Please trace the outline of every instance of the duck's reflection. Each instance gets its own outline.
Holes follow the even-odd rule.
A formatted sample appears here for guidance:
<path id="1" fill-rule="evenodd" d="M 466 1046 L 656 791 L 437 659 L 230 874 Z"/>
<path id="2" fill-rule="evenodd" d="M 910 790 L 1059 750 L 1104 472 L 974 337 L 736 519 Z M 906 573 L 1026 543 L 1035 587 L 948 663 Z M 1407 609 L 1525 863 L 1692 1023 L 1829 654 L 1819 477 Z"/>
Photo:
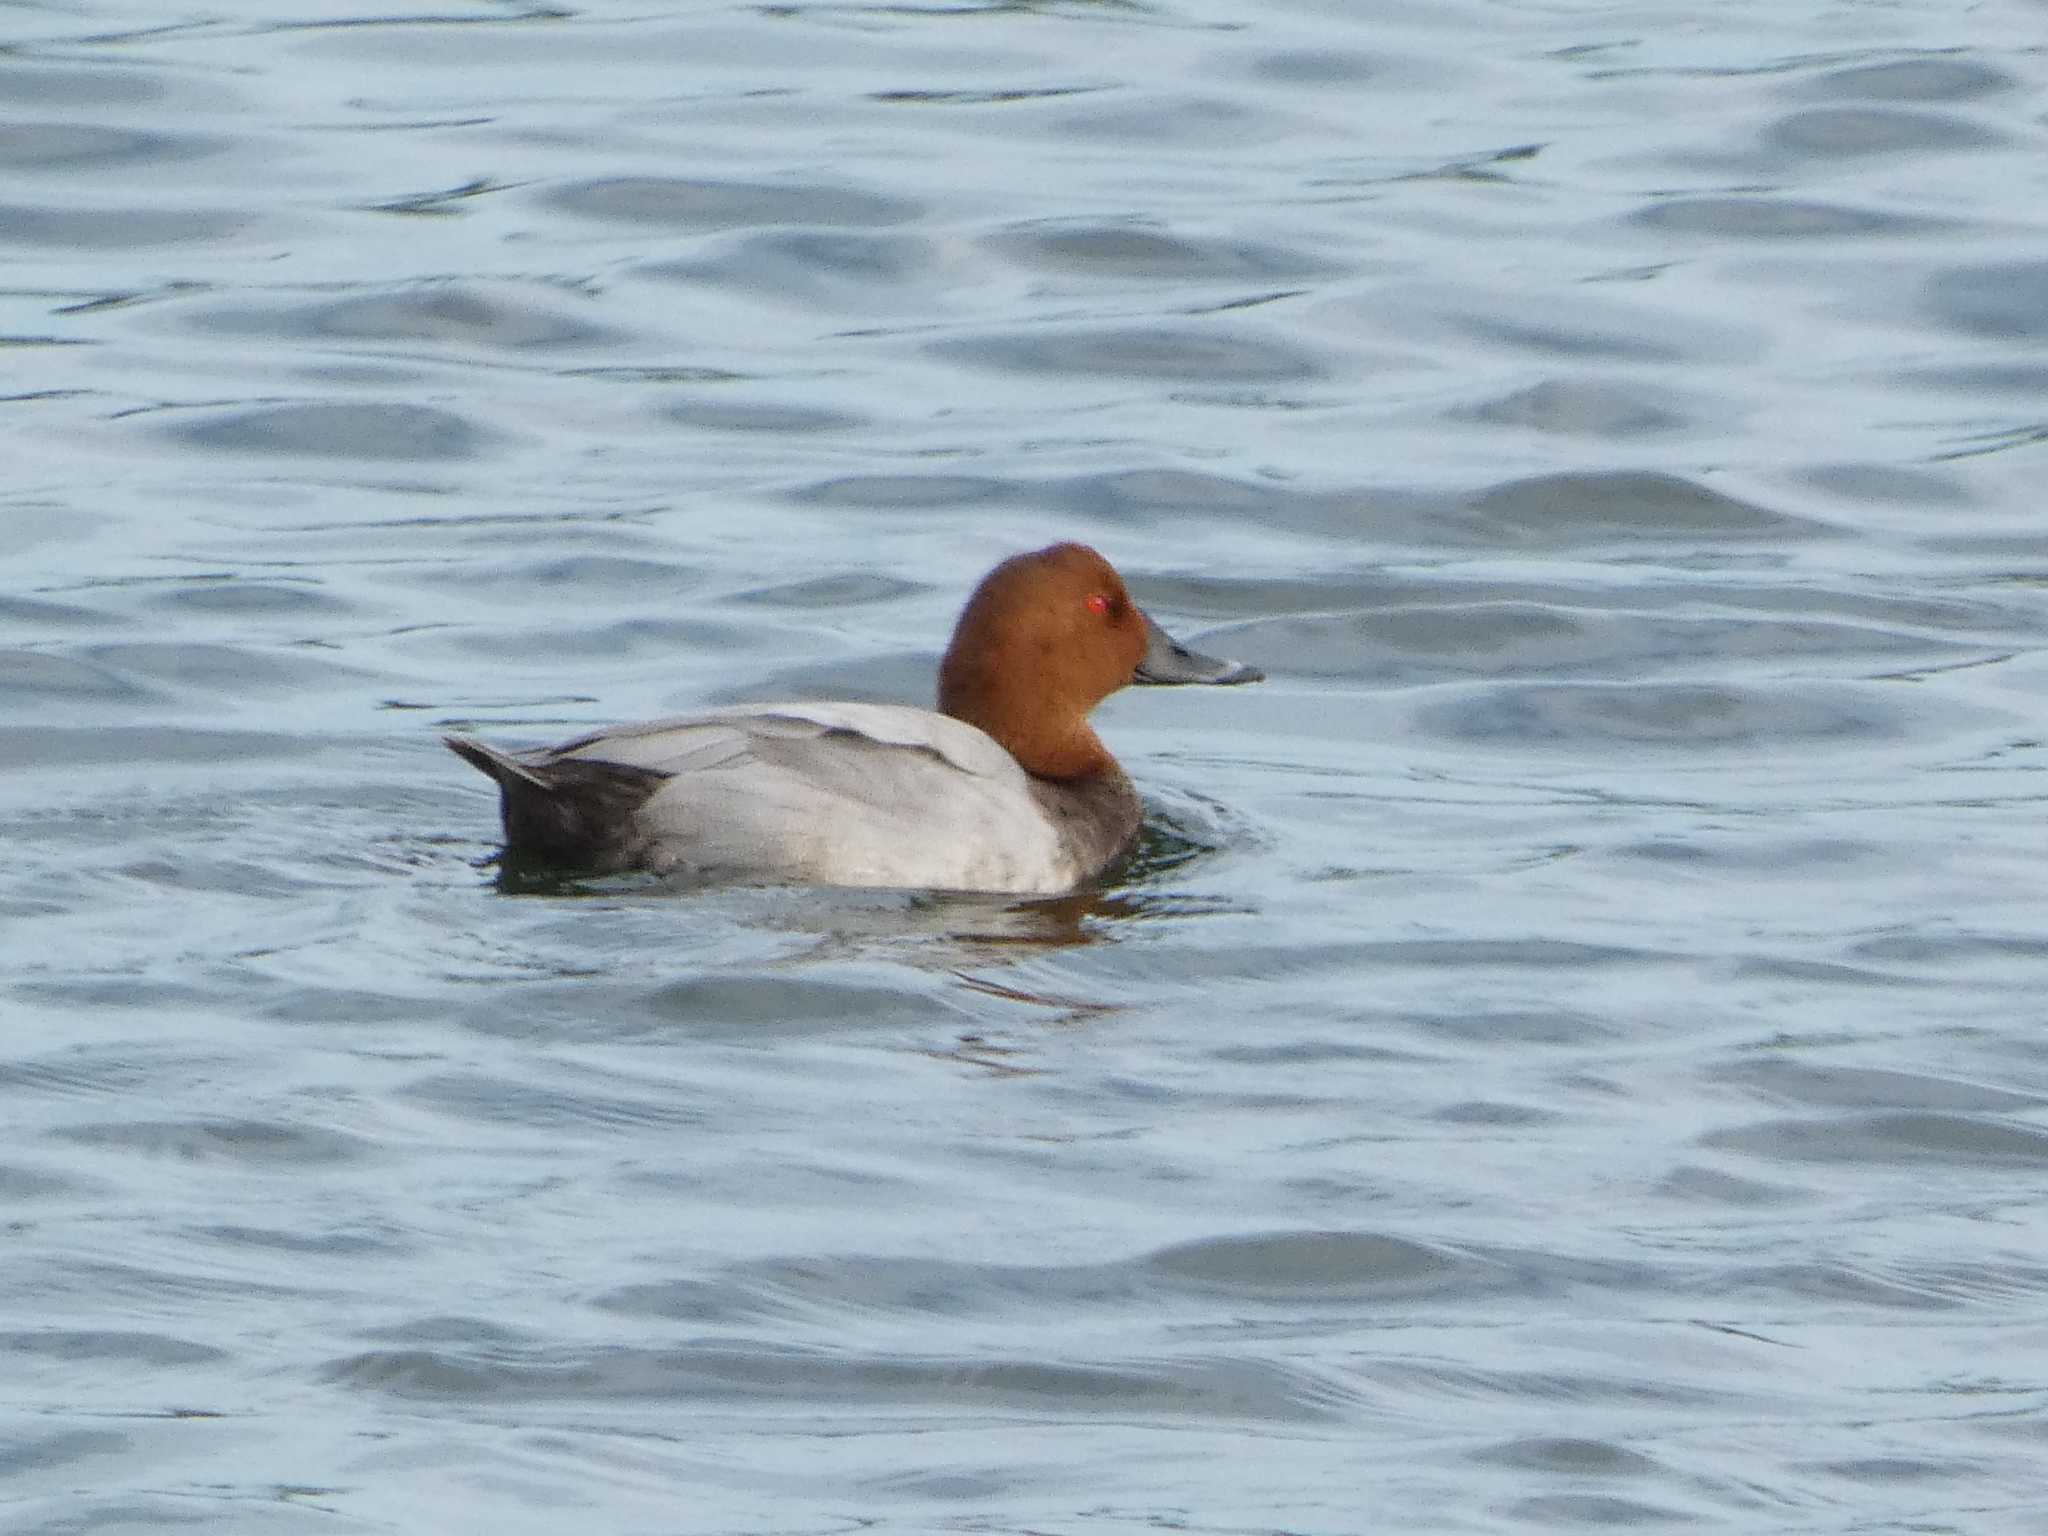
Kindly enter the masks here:
<path id="1" fill-rule="evenodd" d="M 1114 943 L 1133 934 L 1133 926 L 1243 909 L 1232 897 L 1190 891 L 1182 882 L 1196 864 L 1215 858 L 1227 843 L 1245 841 L 1218 825 L 1206 801 L 1151 807 L 1132 854 L 1101 884 L 1063 896 L 1025 899 L 1001 894 L 843 888 L 692 886 L 647 875 L 577 876 L 500 857 L 495 885 L 502 894 L 633 910 L 660 923 L 671 910 L 687 930 L 678 934 L 677 966 L 703 975 L 721 972 L 723 953 L 749 972 L 808 973 L 814 980 L 838 966 L 852 974 L 899 966 L 945 980 L 929 991 L 937 1022 L 953 1025 L 936 1041 L 922 1030 L 913 1051 L 1002 1076 L 1034 1075 L 1030 1033 L 1045 1027 L 1097 1023 L 1131 1005 L 1114 982 L 1062 965 L 1033 964 L 1065 951 Z M 1006 1025 L 1029 1021 L 1026 1035 L 1011 1038 Z M 763 957 L 762 938 L 778 953 Z M 636 940 L 644 956 L 645 930 Z"/>

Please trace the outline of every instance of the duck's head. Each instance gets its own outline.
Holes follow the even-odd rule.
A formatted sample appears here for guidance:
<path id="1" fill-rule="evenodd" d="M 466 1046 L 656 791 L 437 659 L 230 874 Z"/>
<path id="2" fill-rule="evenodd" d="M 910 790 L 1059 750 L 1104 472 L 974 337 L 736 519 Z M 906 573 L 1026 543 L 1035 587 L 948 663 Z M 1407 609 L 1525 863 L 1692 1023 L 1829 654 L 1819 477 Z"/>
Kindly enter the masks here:
<path id="1" fill-rule="evenodd" d="M 1087 723 L 1087 715 L 1105 696 L 1129 684 L 1232 684 L 1256 681 L 1264 675 L 1254 667 L 1201 655 L 1177 644 L 1132 601 L 1119 574 L 1100 553 L 1082 544 L 1064 543 L 1008 558 L 987 575 L 971 595 L 956 625 L 940 670 L 938 706 L 941 712 L 977 726 L 1003 745 L 1028 772 L 1050 779 L 1073 779 L 1117 771 L 1114 761 Z"/>

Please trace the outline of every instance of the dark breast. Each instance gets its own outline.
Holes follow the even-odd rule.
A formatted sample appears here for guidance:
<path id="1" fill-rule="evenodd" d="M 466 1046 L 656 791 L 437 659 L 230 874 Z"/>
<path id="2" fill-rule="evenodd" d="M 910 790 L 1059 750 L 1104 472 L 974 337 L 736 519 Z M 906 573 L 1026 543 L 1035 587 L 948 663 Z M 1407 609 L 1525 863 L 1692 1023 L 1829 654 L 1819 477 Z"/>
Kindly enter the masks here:
<path id="1" fill-rule="evenodd" d="M 1064 844 L 1074 849 L 1082 868 L 1091 872 L 1106 868 L 1120 858 L 1135 841 L 1141 818 L 1141 806 L 1127 777 L 1118 769 L 1086 779 L 1061 781 L 1032 778 L 1029 785 L 1033 799 L 1055 825 Z"/>

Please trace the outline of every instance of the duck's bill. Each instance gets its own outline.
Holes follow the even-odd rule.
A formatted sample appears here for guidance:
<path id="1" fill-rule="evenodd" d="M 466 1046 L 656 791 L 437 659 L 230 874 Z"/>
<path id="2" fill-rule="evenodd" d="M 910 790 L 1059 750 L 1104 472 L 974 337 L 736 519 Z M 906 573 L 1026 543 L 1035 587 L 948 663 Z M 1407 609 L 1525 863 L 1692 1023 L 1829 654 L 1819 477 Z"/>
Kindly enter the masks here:
<path id="1" fill-rule="evenodd" d="M 1165 685 L 1192 684 L 1234 685 L 1262 680 L 1265 674 L 1259 669 L 1243 663 L 1206 656 L 1179 644 L 1146 615 L 1147 649 L 1134 674 L 1133 681 L 1138 684 Z"/>

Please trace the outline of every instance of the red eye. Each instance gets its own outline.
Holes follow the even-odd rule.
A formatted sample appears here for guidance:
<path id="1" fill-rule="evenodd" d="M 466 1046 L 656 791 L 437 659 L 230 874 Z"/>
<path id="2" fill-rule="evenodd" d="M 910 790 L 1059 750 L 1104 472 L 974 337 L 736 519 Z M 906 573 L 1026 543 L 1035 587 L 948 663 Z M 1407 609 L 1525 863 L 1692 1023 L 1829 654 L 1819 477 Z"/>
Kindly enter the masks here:
<path id="1" fill-rule="evenodd" d="M 1105 616 L 1110 613 L 1112 606 L 1111 600 L 1107 595 L 1100 593 L 1093 593 L 1086 598 L 1085 605 L 1091 613 L 1100 616 Z"/>

